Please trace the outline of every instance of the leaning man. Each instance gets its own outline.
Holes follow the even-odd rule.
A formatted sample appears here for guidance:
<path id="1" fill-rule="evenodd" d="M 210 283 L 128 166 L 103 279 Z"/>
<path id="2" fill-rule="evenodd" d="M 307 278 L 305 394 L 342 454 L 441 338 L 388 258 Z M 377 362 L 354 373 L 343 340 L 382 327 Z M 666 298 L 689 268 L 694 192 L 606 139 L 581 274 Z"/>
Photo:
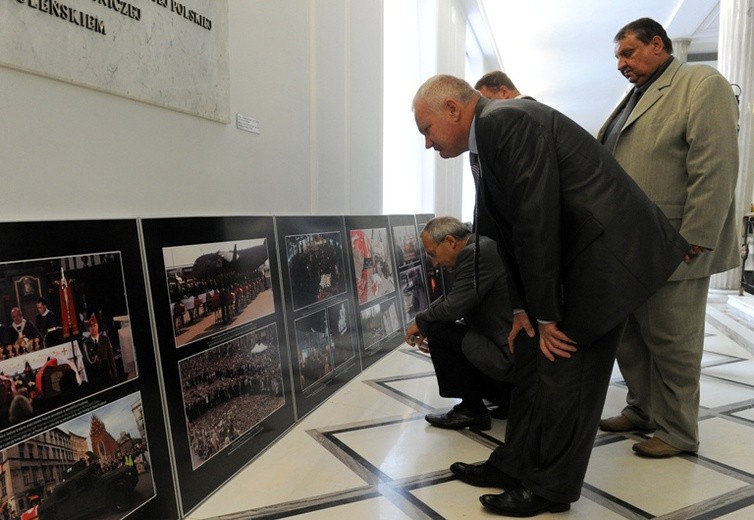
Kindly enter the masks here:
<path id="1" fill-rule="evenodd" d="M 475 285 L 474 253 L 476 238 L 464 223 L 453 217 L 439 217 L 428 221 L 421 234 L 423 247 L 435 266 L 456 272 L 451 292 L 428 310 L 417 315 L 414 323 L 406 330 L 406 342 L 413 346 L 421 346 L 426 338 L 437 378 L 440 396 L 462 400 L 447 413 L 428 414 L 425 419 L 433 426 L 450 429 L 468 428 L 486 430 L 491 428 L 491 415 L 484 403 L 485 399 L 498 403 L 494 416 L 502 418 L 507 415 L 512 387 L 513 357 L 507 345 L 507 337 L 511 329 L 512 311 L 506 280 L 506 272 L 494 241 L 485 237 L 479 237 L 478 265 Z"/>

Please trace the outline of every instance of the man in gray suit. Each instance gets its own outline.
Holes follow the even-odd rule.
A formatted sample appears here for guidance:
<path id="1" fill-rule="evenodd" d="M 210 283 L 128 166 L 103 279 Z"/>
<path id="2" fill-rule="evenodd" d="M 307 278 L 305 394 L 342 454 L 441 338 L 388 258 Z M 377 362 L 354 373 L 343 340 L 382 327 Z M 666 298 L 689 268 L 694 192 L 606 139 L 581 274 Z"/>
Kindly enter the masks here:
<path id="1" fill-rule="evenodd" d="M 437 217 L 427 223 L 421 233 L 422 244 L 433 265 L 456 273 L 451 291 L 426 311 L 418 314 L 406 332 L 406 342 L 420 347 L 426 337 L 434 366 L 441 396 L 461 398 L 461 402 L 448 412 L 428 414 L 425 419 L 434 426 L 451 429 L 470 428 L 484 430 L 491 429 L 491 416 L 484 402 L 484 398 L 497 402 L 496 417 L 503 418 L 507 413 L 512 389 L 513 357 L 507 344 L 507 337 L 512 327 L 512 310 L 506 280 L 506 273 L 495 242 L 486 237 L 480 237 L 476 279 L 474 264 L 476 238 L 464 223 L 453 217 Z"/>
<path id="2" fill-rule="evenodd" d="M 684 238 L 693 245 L 694 262 L 680 265 L 665 284 L 648 300 L 631 314 L 616 357 L 628 387 L 627 404 L 620 415 L 602 420 L 599 425 L 604 431 L 656 430 L 653 438 L 632 445 L 634 452 L 647 457 L 668 457 L 684 452 L 696 452 L 699 444 L 698 428 L 699 388 L 707 296 L 711 274 L 724 271 L 740 265 L 734 195 L 738 169 L 737 123 L 738 109 L 731 86 L 725 78 L 708 65 L 684 65 L 672 56 L 672 43 L 660 24 L 649 18 L 641 18 L 622 28 L 615 37 L 618 70 L 635 86 L 603 125 L 598 137 L 627 172 L 659 207 Z"/>
<path id="3" fill-rule="evenodd" d="M 450 470 L 466 484 L 504 488 L 505 493 L 480 497 L 484 507 L 498 514 L 522 517 L 567 510 L 579 498 L 615 358 L 615 354 L 628 314 L 644 302 L 688 255 L 690 247 L 604 147 L 577 124 L 555 110 L 531 100 L 487 100 L 460 78 L 443 75 L 427 79 L 414 97 L 414 118 L 427 148 L 434 148 L 445 159 L 471 151 L 472 173 L 477 177 L 477 197 L 483 200 L 508 272 L 515 315 L 508 342 L 515 347 L 515 377 L 505 441 L 484 464 L 453 463 Z M 519 343 L 521 330 L 537 338 L 539 349 Z"/>

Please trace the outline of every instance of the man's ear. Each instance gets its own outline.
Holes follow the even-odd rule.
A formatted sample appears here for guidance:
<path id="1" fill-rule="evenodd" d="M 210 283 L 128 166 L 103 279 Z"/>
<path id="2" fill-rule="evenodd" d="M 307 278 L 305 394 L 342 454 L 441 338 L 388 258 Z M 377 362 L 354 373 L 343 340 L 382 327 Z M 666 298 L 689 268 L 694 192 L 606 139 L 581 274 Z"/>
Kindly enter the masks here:
<path id="1" fill-rule="evenodd" d="M 445 99 L 445 108 L 453 120 L 456 121 L 460 120 L 461 114 L 461 107 L 459 103 L 455 100 L 451 98 Z"/>

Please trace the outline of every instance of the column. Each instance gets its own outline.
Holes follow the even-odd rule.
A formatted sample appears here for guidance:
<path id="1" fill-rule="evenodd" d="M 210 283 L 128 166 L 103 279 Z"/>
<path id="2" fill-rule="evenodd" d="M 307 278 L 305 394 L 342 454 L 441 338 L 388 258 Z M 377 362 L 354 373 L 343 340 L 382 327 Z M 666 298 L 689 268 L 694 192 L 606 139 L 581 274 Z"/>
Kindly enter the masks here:
<path id="1" fill-rule="evenodd" d="M 718 69 L 730 82 L 739 86 L 735 91 L 740 93 L 739 108 L 740 112 L 738 141 L 739 145 L 739 177 L 735 195 L 739 222 L 742 223 L 743 215 L 752 210 L 754 176 L 754 0 L 720 0 L 720 18 L 718 48 Z M 733 290 L 739 288 L 741 271 L 740 267 L 712 276 L 711 288 Z"/>

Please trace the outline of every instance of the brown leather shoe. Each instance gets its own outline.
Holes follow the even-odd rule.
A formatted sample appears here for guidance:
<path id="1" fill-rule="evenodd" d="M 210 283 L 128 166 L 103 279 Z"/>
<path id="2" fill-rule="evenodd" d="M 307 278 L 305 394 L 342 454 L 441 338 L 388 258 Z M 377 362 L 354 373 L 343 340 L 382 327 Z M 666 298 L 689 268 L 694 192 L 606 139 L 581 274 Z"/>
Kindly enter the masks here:
<path id="1" fill-rule="evenodd" d="M 670 445 L 656 437 L 649 438 L 651 439 L 634 444 L 632 448 L 638 455 L 654 458 L 666 458 L 675 456 L 679 454 L 683 451 Z"/>
<path id="2" fill-rule="evenodd" d="M 619 414 L 619 415 L 600 420 L 599 425 L 600 430 L 608 432 L 623 432 L 643 429 L 636 426 L 623 414 Z"/>

